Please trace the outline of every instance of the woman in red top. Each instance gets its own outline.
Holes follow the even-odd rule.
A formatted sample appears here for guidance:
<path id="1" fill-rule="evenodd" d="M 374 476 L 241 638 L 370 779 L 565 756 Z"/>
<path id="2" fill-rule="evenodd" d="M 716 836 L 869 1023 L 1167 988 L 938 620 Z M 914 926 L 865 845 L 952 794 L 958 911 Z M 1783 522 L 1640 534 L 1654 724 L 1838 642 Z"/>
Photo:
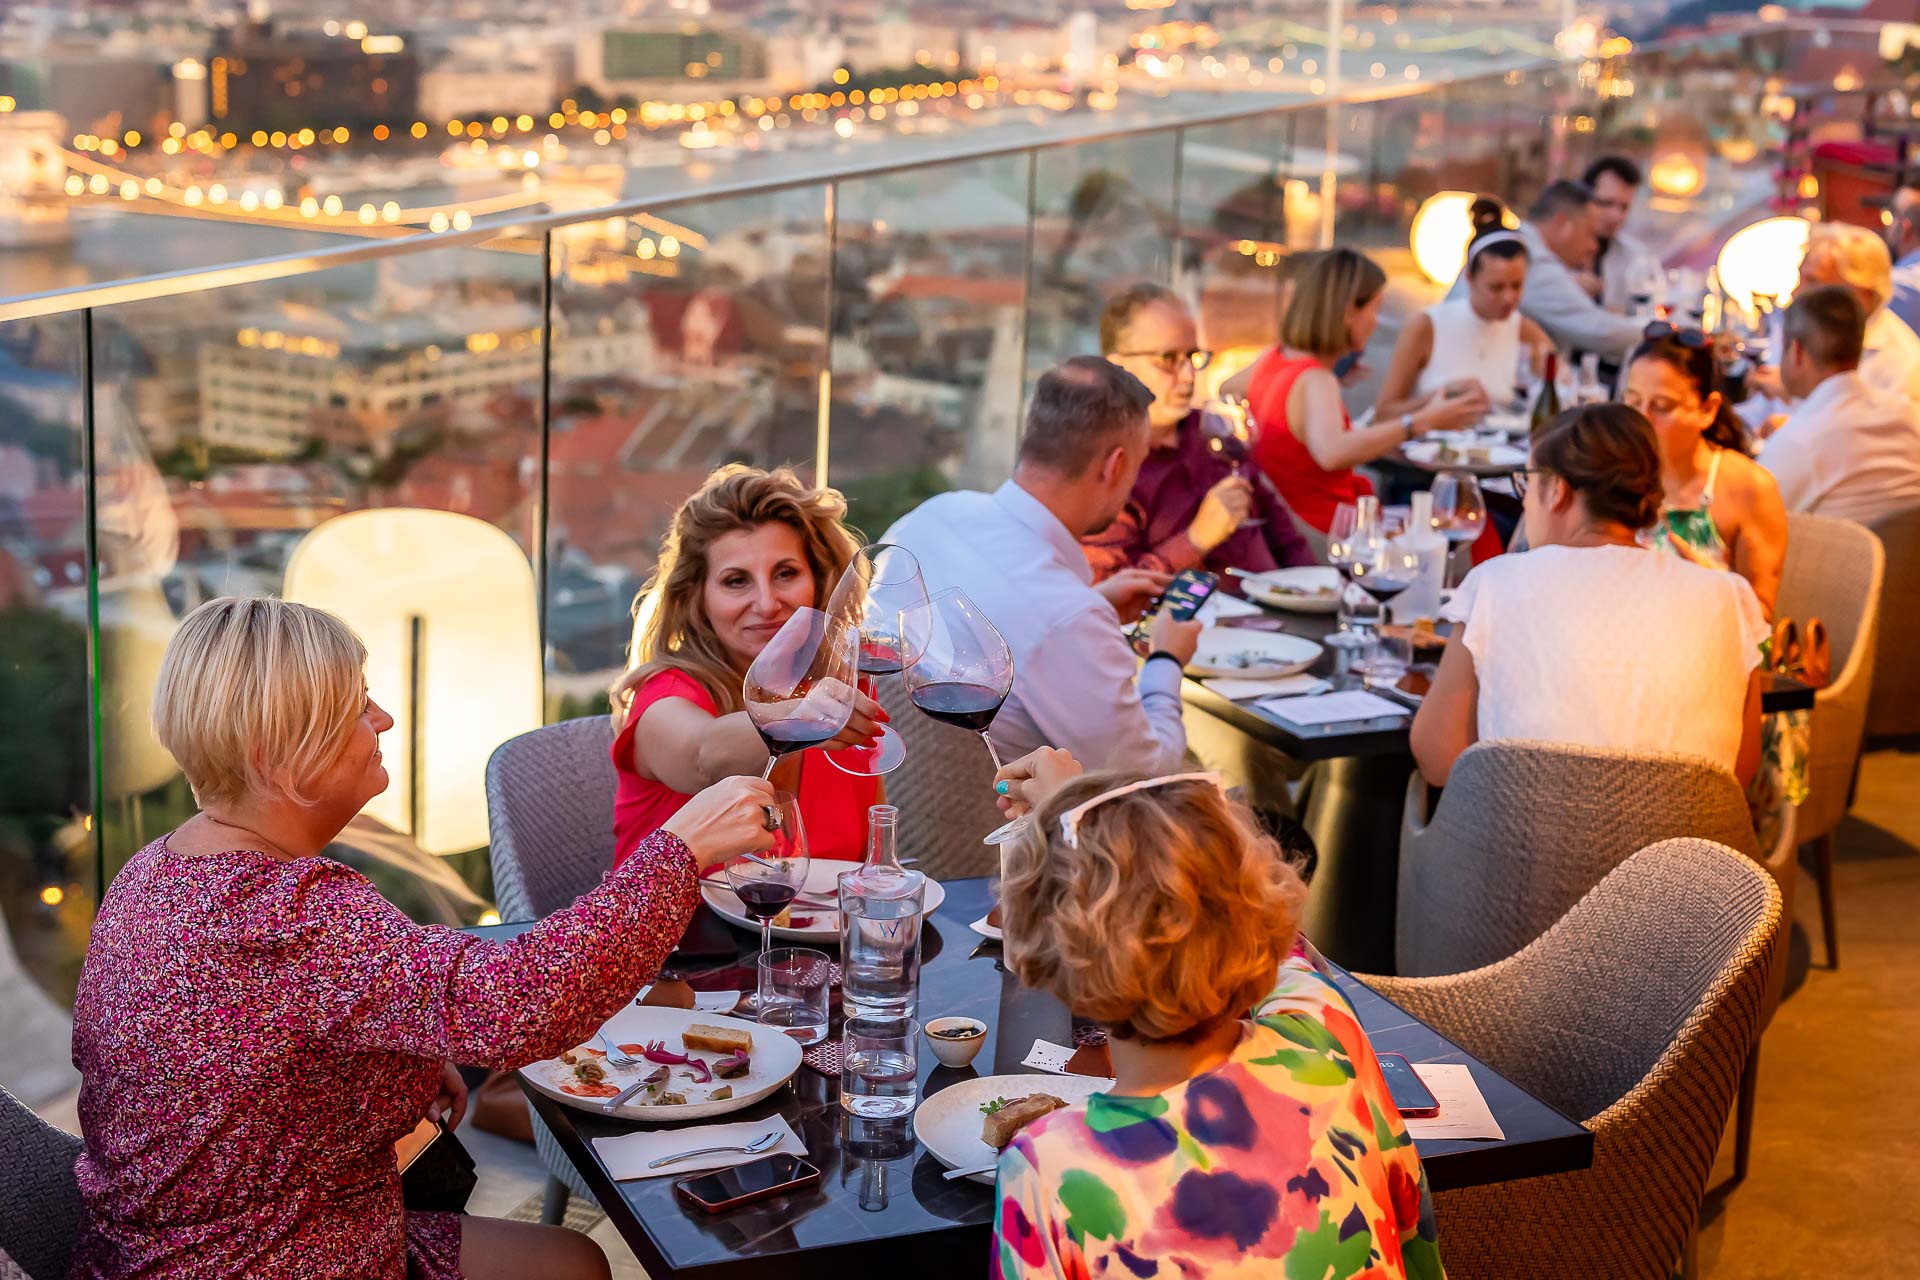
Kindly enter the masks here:
<path id="1" fill-rule="evenodd" d="M 837 491 L 805 488 L 793 472 L 731 465 L 717 469 L 674 515 L 653 577 L 636 601 L 629 670 L 612 690 L 616 728 L 615 866 L 692 796 L 725 776 L 758 774 L 768 760 L 765 746 L 742 706 L 742 681 L 752 661 L 799 607 L 822 608 L 859 545 L 842 523 L 846 506 Z M 863 856 L 867 808 L 880 800 L 878 779 L 845 773 L 814 750 L 782 758 L 771 776 L 777 789 L 797 794 L 813 857 L 856 859 Z M 887 716 L 877 703 L 862 695 L 847 726 L 828 748 L 867 745 Z"/>
<path id="2" fill-rule="evenodd" d="M 1386 276 L 1379 266 L 1353 249 L 1337 248 L 1315 255 L 1296 276 L 1281 328 L 1281 343 L 1253 365 L 1245 387 L 1250 409 L 1262 429 L 1254 451 L 1256 460 L 1293 512 L 1318 531 L 1327 533 L 1336 507 L 1373 491 L 1351 468 L 1376 459 L 1418 434 L 1472 424 L 1485 407 L 1440 397 L 1416 411 L 1359 429 L 1352 426 L 1332 367 L 1345 355 L 1365 348 L 1378 323 Z"/>

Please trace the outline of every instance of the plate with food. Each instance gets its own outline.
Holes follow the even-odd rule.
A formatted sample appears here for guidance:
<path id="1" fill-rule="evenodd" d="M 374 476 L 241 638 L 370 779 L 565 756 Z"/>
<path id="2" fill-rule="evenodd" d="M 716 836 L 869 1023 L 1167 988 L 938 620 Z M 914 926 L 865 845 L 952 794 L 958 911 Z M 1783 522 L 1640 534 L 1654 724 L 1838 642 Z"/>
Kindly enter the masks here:
<path id="1" fill-rule="evenodd" d="M 1401 448 L 1405 457 L 1420 465 L 1434 467 L 1478 467 L 1518 469 L 1526 465 L 1527 455 L 1525 450 L 1506 443 L 1472 442 L 1427 439 L 1410 442 Z"/>
<path id="2" fill-rule="evenodd" d="M 838 877 L 859 867 L 859 862 L 841 859 L 815 859 L 810 862 L 804 886 L 796 900 L 773 919 L 771 933 L 784 940 L 819 943 L 837 943 L 841 923 L 837 906 Z M 706 904 L 726 921 L 757 934 L 760 926 L 729 885 L 723 872 L 716 870 L 700 882 Z M 927 877 L 922 912 L 930 916 L 945 900 L 945 889 L 937 880 Z"/>
<path id="3" fill-rule="evenodd" d="M 1306 670 L 1321 656 L 1322 648 L 1318 643 L 1296 636 L 1213 626 L 1202 631 L 1195 654 L 1186 667 L 1188 674 L 1203 677 L 1239 676 L 1252 677 L 1274 677 Z"/>
<path id="4" fill-rule="evenodd" d="M 1293 612 L 1323 614 L 1337 611 L 1344 581 L 1340 572 L 1330 566 L 1315 565 L 1281 569 L 1241 577 L 1242 588 L 1246 595 L 1260 602 Z"/>
<path id="5" fill-rule="evenodd" d="M 944 1165 L 954 1169 L 989 1165 L 1019 1129 L 1051 1111 L 1076 1103 L 1113 1086 L 1110 1079 L 1075 1075 L 1013 1074 L 982 1077 L 954 1084 L 924 1099 L 914 1114 L 915 1137 Z M 990 1169 L 970 1176 L 975 1181 L 992 1186 L 996 1174 Z"/>
<path id="6" fill-rule="evenodd" d="M 664 1123 L 722 1115 L 761 1100 L 781 1088 L 800 1066 L 802 1047 L 782 1031 L 740 1019 L 691 1010 L 629 1005 L 601 1028 L 618 1053 L 637 1060 L 637 1065 L 615 1065 L 598 1036 L 557 1056 L 524 1066 L 519 1074 L 532 1087 L 562 1103 L 597 1112 L 629 1086 L 645 1083 L 613 1113 L 627 1119 Z"/>

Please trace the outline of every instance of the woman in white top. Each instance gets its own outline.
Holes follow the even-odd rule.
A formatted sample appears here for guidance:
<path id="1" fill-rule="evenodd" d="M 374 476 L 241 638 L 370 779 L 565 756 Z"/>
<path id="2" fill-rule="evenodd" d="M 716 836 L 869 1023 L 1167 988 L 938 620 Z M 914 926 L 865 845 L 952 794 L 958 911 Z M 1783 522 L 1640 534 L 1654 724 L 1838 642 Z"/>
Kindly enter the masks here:
<path id="1" fill-rule="evenodd" d="M 1458 626 L 1412 728 L 1412 749 L 1428 783 L 1443 786 L 1458 755 L 1478 740 L 1525 739 L 1636 751 L 1680 752 L 1732 768 L 1744 785 L 1760 760 L 1760 646 L 1770 633 L 1758 600 L 1744 578 L 1640 546 L 1636 536 L 1659 517 L 1662 498 L 1660 455 L 1651 426 L 1639 412 L 1619 404 L 1599 404 L 1566 411 L 1534 440 L 1529 468 L 1519 474 L 1530 552 L 1500 556 L 1474 568 L 1443 613 Z"/>
<path id="2" fill-rule="evenodd" d="M 1464 273 L 1468 289 L 1431 306 L 1411 319 L 1401 333 L 1383 382 L 1375 417 L 1382 420 L 1420 408 L 1436 394 L 1477 381 L 1492 405 L 1505 407 L 1515 398 L 1519 362 L 1524 352 L 1536 374 L 1552 344 L 1543 329 L 1518 311 L 1529 264 L 1528 249 L 1516 233 L 1496 229 L 1478 237 L 1471 245 Z"/>

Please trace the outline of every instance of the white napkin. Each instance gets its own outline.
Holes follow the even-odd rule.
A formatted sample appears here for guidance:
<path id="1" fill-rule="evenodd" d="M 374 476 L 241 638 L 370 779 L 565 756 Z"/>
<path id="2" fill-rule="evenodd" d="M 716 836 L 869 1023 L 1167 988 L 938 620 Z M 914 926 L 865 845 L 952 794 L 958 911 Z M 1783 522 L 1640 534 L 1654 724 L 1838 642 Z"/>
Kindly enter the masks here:
<path id="1" fill-rule="evenodd" d="M 1388 715 L 1407 716 L 1411 714 L 1406 707 L 1362 690 L 1344 690 L 1321 695 L 1284 699 L 1269 699 L 1257 704 L 1261 709 L 1291 723 L 1307 726 L 1362 720 Z"/>
<path id="2" fill-rule="evenodd" d="M 1195 616 L 1204 624 L 1211 625 L 1223 618 L 1256 615 L 1264 612 L 1258 605 L 1217 591 L 1202 606 Z"/>
<path id="3" fill-rule="evenodd" d="M 1218 677 L 1203 681 L 1207 688 L 1230 700 L 1238 701 L 1252 698 L 1300 696 L 1322 692 L 1331 687 L 1325 679 L 1306 673 L 1296 673 L 1288 676 L 1273 678 Z"/>
<path id="4" fill-rule="evenodd" d="M 1405 1122 L 1409 1135 L 1416 1138 L 1504 1140 L 1504 1131 L 1492 1113 L 1466 1064 L 1418 1063 L 1412 1068 L 1433 1095 L 1440 1108 L 1436 1116 L 1425 1118 L 1407 1118 Z"/>
<path id="5" fill-rule="evenodd" d="M 595 1150 L 615 1181 L 664 1176 L 674 1176 L 735 1166 L 778 1153 L 806 1156 L 806 1148 L 783 1117 L 776 1114 L 760 1120 L 653 1131 L 643 1131 L 592 1139 Z M 743 1146 L 768 1133 L 777 1131 L 783 1135 L 779 1144 L 753 1154 L 721 1153 L 677 1161 L 653 1170 L 646 1167 L 649 1161 L 670 1155 L 721 1146 Z"/>
<path id="6" fill-rule="evenodd" d="M 1022 1065 L 1055 1074 L 1068 1075 L 1067 1064 L 1075 1050 L 1038 1037 Z"/>
<path id="7" fill-rule="evenodd" d="M 731 1012 L 740 1002 L 743 993 L 738 991 L 695 991 L 694 996 L 694 1011 L 705 1013 L 724 1014 Z M 639 1004 L 652 989 L 651 983 L 636 995 L 634 1003 Z"/>

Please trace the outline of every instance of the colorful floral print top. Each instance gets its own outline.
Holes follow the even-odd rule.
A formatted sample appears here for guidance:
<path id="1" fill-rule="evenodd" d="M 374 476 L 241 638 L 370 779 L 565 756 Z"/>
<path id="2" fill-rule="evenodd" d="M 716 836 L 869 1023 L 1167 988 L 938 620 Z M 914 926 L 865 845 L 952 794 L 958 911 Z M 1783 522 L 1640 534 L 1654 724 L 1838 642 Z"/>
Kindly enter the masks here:
<path id="1" fill-rule="evenodd" d="M 1245 1277 L 1327 1280 L 1443 1277 L 1432 1206 L 1419 1158 L 1390 1099 L 1370 1044 L 1343 995 L 1298 952 L 1282 966 L 1277 987 L 1254 1010 L 1255 1020 L 1229 1062 L 1157 1097 L 1098 1096 L 1035 1121 L 1008 1146 L 1000 1159 L 992 1276 L 1185 1280 Z"/>
<path id="2" fill-rule="evenodd" d="M 677 942 L 698 900 L 695 859 L 678 838 L 658 831 L 594 889 L 515 939 L 499 942 L 409 920 L 356 871 L 320 856 L 284 861 L 253 851 L 180 856 L 162 839 L 141 850 L 111 882 L 92 932 L 74 1008 L 74 1060 L 82 1075 L 79 1113 L 85 1141 L 75 1169 L 84 1209 L 71 1280 L 401 1280 L 454 1280 L 459 1274 L 459 1218 L 404 1210 L 393 1144 L 415 1126 L 438 1091 L 444 1061 L 513 1068 L 577 1045 L 627 1002 Z"/>

